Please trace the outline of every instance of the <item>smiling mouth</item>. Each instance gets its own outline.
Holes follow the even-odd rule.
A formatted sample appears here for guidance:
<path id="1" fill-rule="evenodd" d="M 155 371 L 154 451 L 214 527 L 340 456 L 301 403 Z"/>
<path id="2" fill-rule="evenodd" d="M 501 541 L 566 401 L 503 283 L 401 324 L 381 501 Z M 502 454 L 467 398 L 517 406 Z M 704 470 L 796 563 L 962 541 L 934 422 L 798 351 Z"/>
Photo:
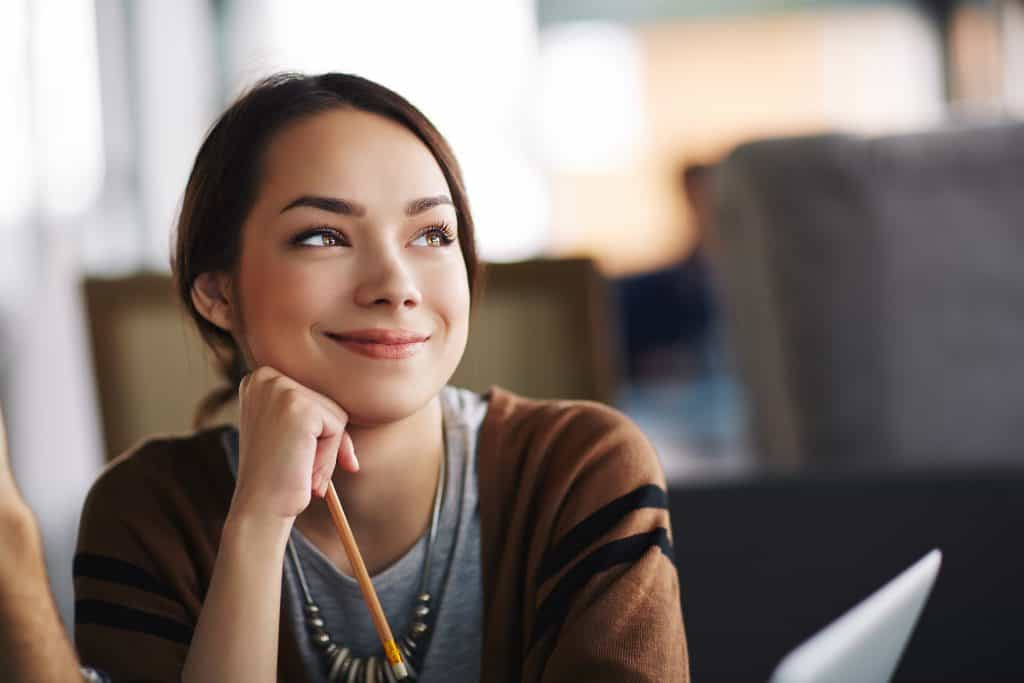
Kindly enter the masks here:
<path id="1" fill-rule="evenodd" d="M 381 330 L 375 329 L 341 333 L 325 333 L 326 336 L 340 345 L 347 350 L 366 357 L 379 360 L 400 360 L 410 358 L 418 354 L 423 348 L 429 336 L 419 334 L 402 330 Z"/>

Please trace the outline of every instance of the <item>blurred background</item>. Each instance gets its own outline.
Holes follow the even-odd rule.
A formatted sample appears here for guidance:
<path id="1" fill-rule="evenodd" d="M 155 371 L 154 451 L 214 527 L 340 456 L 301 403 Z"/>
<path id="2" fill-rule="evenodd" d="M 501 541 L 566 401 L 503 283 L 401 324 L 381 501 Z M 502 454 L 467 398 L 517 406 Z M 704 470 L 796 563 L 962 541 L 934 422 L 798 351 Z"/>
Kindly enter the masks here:
<path id="1" fill-rule="evenodd" d="M 355 72 L 396 89 L 424 111 L 450 140 L 464 170 L 490 279 L 456 383 L 482 390 L 494 382 L 528 395 L 585 398 L 613 404 L 637 421 L 657 448 L 669 479 L 694 671 L 715 680 L 763 680 L 773 649 L 780 657 L 795 633 L 808 633 L 933 544 L 988 539 L 962 554 L 964 585 L 996 585 L 968 568 L 997 564 L 1013 576 L 1003 538 L 1022 517 L 1017 500 L 1023 449 L 1024 226 L 1024 3 L 1018 0 L 890 2 L 863 0 L 519 0 L 348 3 L 287 0 L 4 0 L 0 15 L 0 395 L 7 415 L 15 473 L 42 524 L 54 589 L 65 622 L 72 621 L 71 562 L 82 499 L 104 462 L 150 433 L 187 431 L 196 400 L 217 381 L 200 346 L 176 309 L 167 283 L 170 234 L 195 151 L 218 112 L 257 78 L 278 70 Z M 751 658 L 729 657 L 721 641 L 738 636 L 709 626 L 768 606 L 737 602 L 722 567 L 763 569 L 734 579 L 749 586 L 812 585 L 827 567 L 873 566 L 835 592 L 772 605 L 777 622 L 747 621 Z M 976 642 L 991 670 L 968 652 L 940 667 L 934 655 L 953 636 L 938 623 L 972 605 L 1024 606 L 1021 594 L 952 592 L 915 671 L 999 672 L 1004 645 L 992 620 Z M 951 538 L 935 509 L 979 522 Z M 894 528 L 907 537 L 879 543 Z M 854 538 L 842 552 L 827 544 Z"/>

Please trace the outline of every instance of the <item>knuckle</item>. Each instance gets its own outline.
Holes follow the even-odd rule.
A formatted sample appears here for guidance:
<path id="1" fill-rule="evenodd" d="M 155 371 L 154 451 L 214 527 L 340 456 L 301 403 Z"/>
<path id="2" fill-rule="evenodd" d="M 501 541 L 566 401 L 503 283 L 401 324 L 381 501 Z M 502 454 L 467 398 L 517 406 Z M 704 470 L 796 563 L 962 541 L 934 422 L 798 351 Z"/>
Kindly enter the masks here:
<path id="1" fill-rule="evenodd" d="M 285 388 L 280 393 L 280 400 L 282 408 L 290 414 L 300 414 L 306 411 L 306 401 L 301 392 L 294 388 Z"/>
<path id="2" fill-rule="evenodd" d="M 267 366 L 261 366 L 254 371 L 250 376 L 257 382 L 263 382 L 272 379 L 275 375 L 274 371 Z"/>

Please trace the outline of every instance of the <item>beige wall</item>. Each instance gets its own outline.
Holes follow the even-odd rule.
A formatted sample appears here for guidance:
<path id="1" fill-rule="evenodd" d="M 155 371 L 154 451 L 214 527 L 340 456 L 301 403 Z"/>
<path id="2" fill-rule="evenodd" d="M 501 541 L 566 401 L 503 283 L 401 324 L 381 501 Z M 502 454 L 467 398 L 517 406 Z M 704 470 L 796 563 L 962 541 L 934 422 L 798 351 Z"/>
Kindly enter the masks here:
<path id="1" fill-rule="evenodd" d="M 871 131 L 924 125 L 936 119 L 942 107 L 937 43 L 923 19 L 908 9 L 883 8 L 638 26 L 634 30 L 645 56 L 649 142 L 631 166 L 604 173 L 554 173 L 552 189 L 553 250 L 558 254 L 593 255 L 608 273 L 632 272 L 669 263 L 692 249 L 695 235 L 677 179 L 682 163 L 714 161 L 737 144 L 750 138 L 819 132 L 836 128 Z M 912 80 L 900 89 L 897 79 Z"/>

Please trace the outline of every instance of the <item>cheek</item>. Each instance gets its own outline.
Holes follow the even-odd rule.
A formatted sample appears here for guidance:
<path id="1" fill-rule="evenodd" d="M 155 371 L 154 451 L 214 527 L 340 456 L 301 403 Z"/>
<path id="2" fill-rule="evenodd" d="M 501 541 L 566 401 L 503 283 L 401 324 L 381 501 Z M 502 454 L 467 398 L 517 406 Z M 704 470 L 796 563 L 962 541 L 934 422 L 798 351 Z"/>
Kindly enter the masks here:
<path id="1" fill-rule="evenodd" d="M 257 360 L 271 361 L 267 354 L 274 355 L 274 350 L 281 346 L 293 344 L 297 335 L 304 335 L 317 319 L 317 313 L 326 304 L 320 300 L 329 298 L 328 288 L 316 277 L 315 270 L 300 268 L 280 257 L 269 258 L 255 252 L 248 260 L 243 259 L 240 275 L 240 287 L 242 292 L 243 320 L 248 343 Z"/>
<path id="2" fill-rule="evenodd" d="M 470 308 L 470 299 L 468 283 L 465 267 L 460 262 L 458 266 L 446 269 L 436 277 L 432 289 L 432 296 L 435 308 L 446 321 L 451 334 L 460 334 L 464 336 L 468 327 Z"/>

